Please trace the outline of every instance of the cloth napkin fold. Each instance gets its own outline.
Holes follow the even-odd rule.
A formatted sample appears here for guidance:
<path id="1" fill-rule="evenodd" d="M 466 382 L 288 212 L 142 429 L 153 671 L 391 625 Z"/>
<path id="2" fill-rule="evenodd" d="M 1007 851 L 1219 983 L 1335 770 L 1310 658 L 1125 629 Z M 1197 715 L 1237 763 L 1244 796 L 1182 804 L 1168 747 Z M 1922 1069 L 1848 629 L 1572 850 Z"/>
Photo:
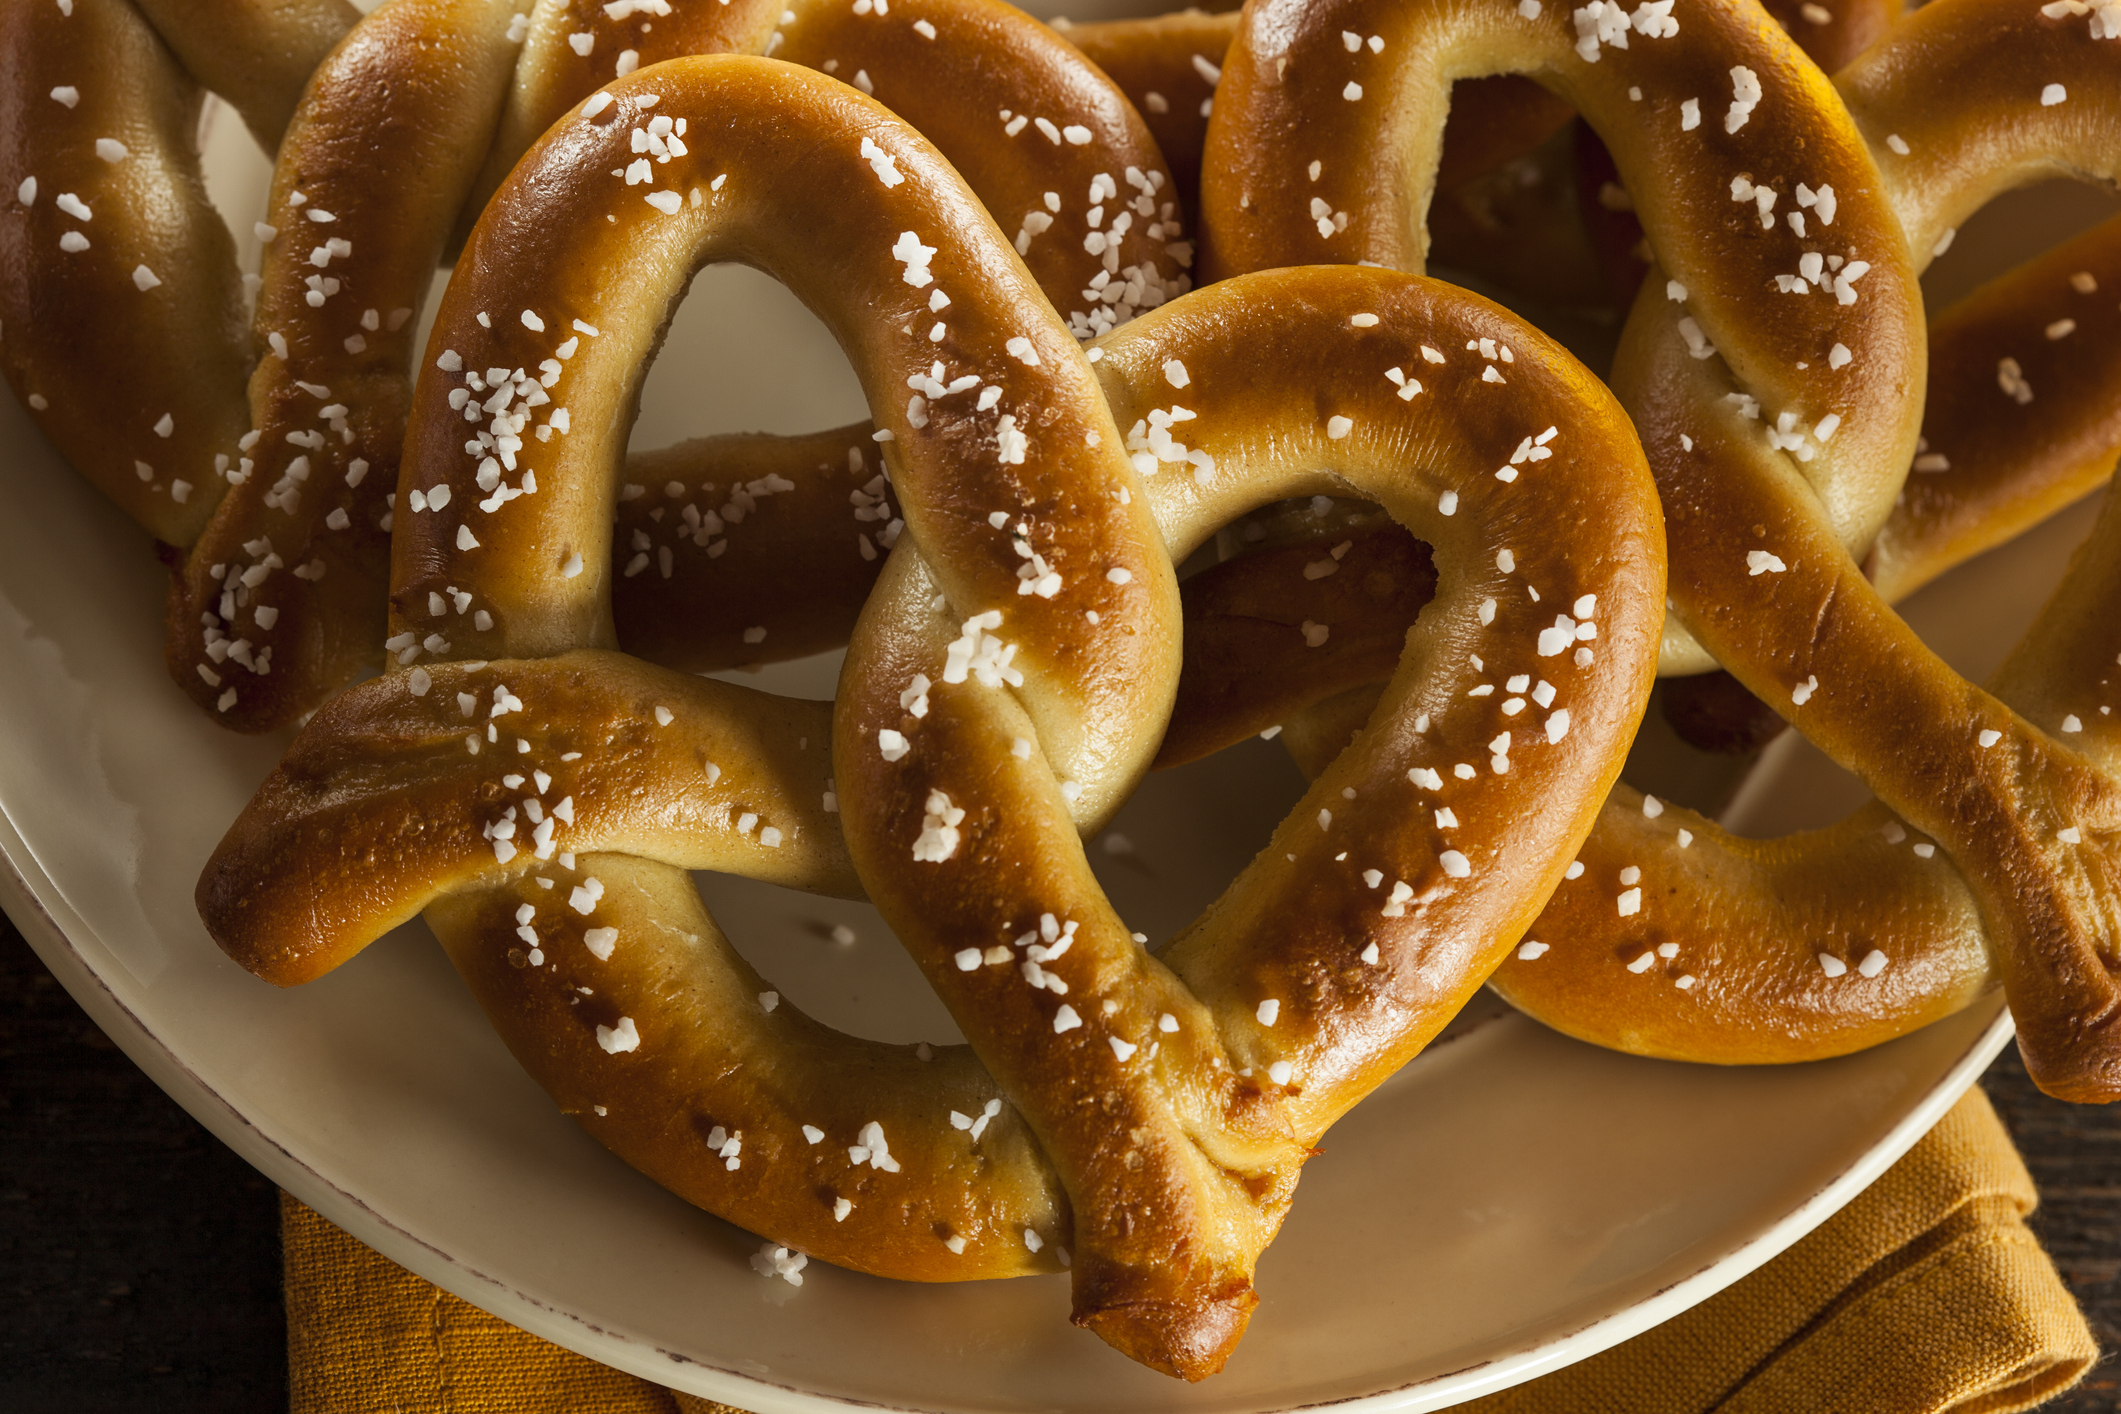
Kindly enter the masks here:
<path id="1" fill-rule="evenodd" d="M 1976 1088 L 1875 1184 L 1795 1246 L 1719 1295 L 1619 1346 L 1555 1373 L 1460 1407 L 1467 1414 L 1934 1414 L 1996 1414 L 2033 1407 L 2081 1379 L 2099 1354 L 2076 1304 L 2022 1219 L 2038 1202 L 2031 1178 L 1985 1096 Z M 292 1414 L 742 1414 L 603 1366 L 523 1332 L 414 1276 L 283 1194 L 283 1230 Z"/>

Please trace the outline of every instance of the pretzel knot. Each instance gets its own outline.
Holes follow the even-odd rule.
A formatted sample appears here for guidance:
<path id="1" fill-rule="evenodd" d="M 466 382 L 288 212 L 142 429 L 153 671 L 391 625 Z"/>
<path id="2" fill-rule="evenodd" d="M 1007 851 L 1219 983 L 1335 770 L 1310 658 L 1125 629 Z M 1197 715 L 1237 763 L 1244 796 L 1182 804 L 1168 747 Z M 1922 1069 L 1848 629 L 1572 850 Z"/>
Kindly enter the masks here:
<path id="1" fill-rule="evenodd" d="M 516 1055 L 568 1112 L 629 1161 L 701 1206 L 827 1261 L 898 1277 L 953 1281 L 1073 1267 L 1076 1319 L 1139 1361 L 1194 1379 L 1220 1368 L 1253 1306 L 1251 1275 L 1317 1135 L 1438 1031 L 1519 935 L 1563 870 L 1617 770 L 1653 672 L 1664 582 L 1655 492 L 1618 406 L 1550 341 L 1475 297 L 1411 276 L 1355 269 L 1277 272 L 1182 297 L 1081 351 L 1002 234 L 932 146 L 859 92 L 771 60 L 682 58 L 626 77 L 561 119 L 509 178 L 474 232 L 439 316 L 411 419 L 404 484 L 431 508 L 398 524 L 395 598 L 403 628 L 445 582 L 491 617 L 449 652 L 352 689 L 319 713 L 220 847 L 199 886 L 202 916 L 230 955 L 277 983 L 306 981 L 422 909 Z M 701 264 L 739 258 L 784 279 L 833 328 L 865 385 L 907 526 L 860 618 L 836 704 L 797 703 L 652 667 L 611 651 L 607 544 L 631 407 L 661 323 Z M 1383 706 L 1220 901 L 1158 957 L 1143 950 L 1094 883 L 1080 844 L 1132 790 L 1162 735 L 1180 656 L 1174 564 L 1227 520 L 1268 501 L 1335 490 L 1372 499 L 1435 546 L 1444 592 L 1413 634 Z M 959 1022 L 970 1048 L 893 1048 L 829 1032 L 784 1003 L 728 949 L 681 870 L 707 867 L 875 901 Z M 564 360 L 551 396 L 573 410 L 572 431 L 537 446 L 537 490 L 482 506 L 451 397 L 470 369 Z M 608 175 L 636 132 L 663 116 L 687 121 L 687 146 L 646 193 Z"/>
<path id="2" fill-rule="evenodd" d="M 1942 233 L 1996 190 L 2057 166 L 2112 183 L 2121 146 L 2121 47 L 2105 34 L 2106 13 L 2008 0 L 1941 0 L 1842 74 L 1840 96 L 1753 7 L 1523 8 L 1339 1 L 1248 10 L 1210 127 L 1203 209 L 1211 259 L 1225 269 L 1355 257 L 1417 269 L 1423 247 L 1419 194 L 1437 148 L 1439 78 L 1527 69 L 1580 107 L 1611 148 L 1657 257 L 1625 332 L 1613 382 L 1642 435 L 1668 514 L 1674 585 L 1664 667 L 1687 672 L 1717 660 L 1877 792 L 1884 806 L 1801 842 L 1750 843 L 1623 791 L 1548 915 L 1558 960 L 1535 947 L 1498 978 L 1507 995 L 1562 1028 L 1631 1050 L 1720 1061 L 1780 1060 L 1855 1049 L 1961 1006 L 2001 974 L 2032 1074 L 2052 1093 L 2083 1100 L 2121 1096 L 2121 935 L 2116 928 L 2121 801 L 2103 723 L 2081 732 L 2112 674 L 2111 532 L 2104 529 L 2001 683 L 2030 715 L 1962 682 L 1890 610 L 1855 562 L 1889 512 L 1915 453 L 1924 343 L 1914 276 Z M 1314 222 L 1305 202 L 1347 212 Z M 1823 887 L 1789 892 L 1794 870 Z"/>

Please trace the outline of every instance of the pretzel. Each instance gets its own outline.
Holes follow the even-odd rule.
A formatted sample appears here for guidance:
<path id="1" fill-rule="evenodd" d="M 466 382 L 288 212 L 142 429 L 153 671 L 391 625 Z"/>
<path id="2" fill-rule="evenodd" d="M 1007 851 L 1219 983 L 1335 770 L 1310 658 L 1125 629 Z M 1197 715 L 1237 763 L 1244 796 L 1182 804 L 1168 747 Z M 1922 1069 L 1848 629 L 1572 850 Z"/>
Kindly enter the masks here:
<path id="1" fill-rule="evenodd" d="M 2121 445 L 2121 410 L 2111 391 L 2121 386 L 2121 218 L 2101 225 L 1996 279 L 1946 310 L 1932 324 L 1930 390 L 1922 448 L 1899 503 L 1869 551 L 1865 569 L 1888 602 L 1899 601 L 1946 570 L 2016 536 L 2108 481 Z M 2012 387 L 2038 391 L 2024 401 L 2000 384 L 2006 357 L 2016 369 Z"/>
<path id="2" fill-rule="evenodd" d="M 1197 201 L 1200 161 L 1222 59 L 1238 30 L 1238 12 L 1211 14 L 1191 9 L 1152 18 L 1077 24 L 1056 21 L 1056 27 L 1114 80 L 1143 115 L 1167 161 L 1184 209 L 1192 210 Z M 1567 106 L 1524 79 L 1504 78 L 1471 81 L 1451 95 L 1455 120 L 1447 128 L 1438 186 L 1447 191 L 1532 149 L 1566 124 L 1571 116 Z"/>
<path id="3" fill-rule="evenodd" d="M 2111 392 L 2121 384 L 2121 299 L 2121 225 L 2114 219 L 2005 274 L 1943 311 L 1929 326 L 1929 394 L 1924 411 L 1924 439 L 1899 501 L 1864 559 L 1864 570 L 1886 602 L 1895 604 L 1947 570 L 2014 537 L 2107 482 L 2121 448 L 2121 409 Z M 1297 527 L 1275 563 L 1249 554 L 1187 583 L 1187 671 L 1160 762 L 1189 760 L 1272 724 L 1286 723 L 1327 698 L 1388 676 L 1400 636 L 1431 592 L 1422 547 L 1394 529 L 1352 525 Z M 1683 740 L 1706 751 L 1756 752 L 1787 724 L 1725 673 L 1665 679 L 1662 708 Z M 1298 571 L 1335 543 L 1352 537 L 1353 561 L 1369 566 L 1355 580 L 1305 581 Z M 1296 626 L 1307 620 L 1332 625 L 1333 636 L 1324 653 L 1306 649 Z M 2037 398 L 2021 402 L 1998 386 L 1998 369 L 2005 357 Z M 1348 585 L 1381 576 L 1375 593 L 1352 594 Z M 1367 707 L 1327 714 L 1360 719 Z M 1321 741 L 1332 742 L 1335 729 L 1320 723 Z"/>
<path id="4" fill-rule="evenodd" d="M 295 718 L 372 661 L 386 636 L 382 606 L 413 329 L 436 262 L 551 113 L 581 99 L 616 70 L 695 49 L 770 49 L 869 87 L 935 133 L 978 190 L 1012 221 L 1034 270 L 1084 339 L 1186 287 L 1189 250 L 1153 141 L 1121 96 L 1070 47 L 1021 13 L 991 0 L 906 0 L 894 15 L 827 4 L 689 3 L 657 23 L 620 7 L 506 4 L 488 0 L 394 0 L 360 23 L 317 71 L 292 122 L 276 169 L 256 327 L 266 351 L 242 401 L 251 355 L 225 231 L 202 195 L 179 96 L 158 99 L 158 151 L 180 145 L 191 176 L 181 229 L 148 232 L 165 289 L 67 252 L 26 252 L 0 322 L 36 332 L 8 349 L 10 375 L 72 457 L 164 542 L 187 549 L 172 589 L 166 656 L 175 678 L 226 726 L 261 731 Z M 714 536 L 776 481 L 735 487 L 684 523 L 663 523 L 701 495 L 701 479 L 681 453 L 643 463 L 642 496 L 625 504 L 619 563 L 682 576 L 732 543 Z M 174 96 L 182 84 L 124 0 L 83 0 L 80 26 L 19 7 L 12 13 L 37 64 L 77 64 L 83 26 L 102 26 Z M 740 624 L 721 643 L 689 644 L 671 630 L 667 593 L 621 595 L 625 623 L 699 667 L 784 655 L 804 641 L 799 631 L 762 653 Z M 143 102 L 155 86 L 91 99 L 76 124 L 23 116 L 0 140 L 23 155 L 86 163 L 103 102 Z M 67 342 L 113 300 L 130 316 L 145 295 L 170 316 L 141 359 Z M 293 85 L 322 55 L 322 42 L 283 63 L 255 108 L 276 138 Z M 126 369 L 125 394 L 173 417 L 114 429 L 103 405 L 112 367 Z M 288 46 L 277 11 L 259 19 L 223 0 L 222 37 Z M 866 583 L 859 556 L 888 548 L 894 516 L 843 542 L 844 578 Z M 204 72 L 245 102 L 237 53 Z M 59 281 L 63 306 L 38 293 L 54 261 L 86 282 Z M 834 500 L 876 481 L 875 467 L 849 466 Z M 166 471 L 135 480 L 147 443 Z M 202 359 L 192 349 L 209 330 L 220 340 Z M 398 656 L 428 651 L 417 641 L 389 647 Z M 654 167 L 653 151 L 626 165 Z"/>
<path id="5" fill-rule="evenodd" d="M 202 917 L 231 956 L 280 984 L 313 978 L 422 909 L 513 1050 L 560 1104 L 623 1157 L 690 1200 L 812 1256 L 884 1275 L 947 1281 L 1074 1267 L 1076 1319 L 1139 1361 L 1194 1379 L 1219 1369 L 1250 1313 L 1252 1265 L 1284 1213 L 1311 1141 L 1443 1025 L 1539 907 L 1614 775 L 1653 671 L 1662 579 L 1655 495 L 1617 405 L 1553 345 L 1502 312 L 1442 285 L 1384 271 L 1279 272 L 1194 293 L 1100 339 L 1088 361 L 970 190 L 920 135 L 850 88 L 751 57 L 683 58 L 619 80 L 554 127 L 516 169 L 476 226 L 442 308 L 410 425 L 405 481 L 429 506 L 396 524 L 394 628 L 425 630 L 427 594 L 453 584 L 493 618 L 434 657 L 351 689 L 319 712 L 218 850 L 199 886 Z M 862 614 L 835 705 L 795 703 L 649 666 L 613 652 L 605 561 L 630 406 L 664 310 L 703 261 L 754 260 L 817 308 L 863 377 L 908 526 Z M 1336 762 L 1228 895 L 1158 960 L 1131 939 L 1088 873 L 1079 836 L 1116 810 L 1153 755 L 1177 669 L 1174 560 L 1253 505 L 1330 487 L 1375 498 L 1434 545 L 1446 589 L 1409 649 L 1375 729 Z M 836 1035 L 803 1018 L 729 952 L 679 869 L 713 867 L 876 900 L 972 1040 L 970 1050 L 888 1047 Z M 552 395 L 573 426 L 535 449 L 540 490 L 483 510 L 449 397 L 465 369 L 561 357 Z M 649 202 L 607 173 L 653 114 L 689 119 L 688 151 L 660 169 Z M 1538 584 L 1585 622 L 1562 639 L 1516 584 Z M 1538 710 L 1474 684 L 1538 671 Z M 945 338 L 914 324 L 943 292 Z M 905 402 L 908 379 L 947 385 Z M 1495 476 L 1524 447 L 1522 478 Z"/>
<path id="6" fill-rule="evenodd" d="M 197 538 L 226 488 L 210 471 L 215 453 L 231 450 L 248 425 L 242 386 L 251 362 L 232 240 L 207 198 L 197 152 L 202 83 L 225 96 L 269 149 L 288 121 L 301 80 L 357 16 L 343 0 L 157 0 L 144 13 L 127 0 L 47 0 L 0 11 L 0 51 L 9 55 L 10 77 L 0 107 L 0 171 L 8 197 L 0 233 L 0 365 L 37 425 L 70 462 L 157 539 L 180 546 Z"/>
<path id="7" fill-rule="evenodd" d="M 1437 71 L 1538 64 L 1606 132 L 1676 289 L 1653 272 L 1625 337 L 1615 381 L 1643 433 L 1670 520 L 1677 616 L 1741 678 L 1898 811 L 1886 834 L 1941 844 L 1965 876 L 1979 930 L 1950 904 L 1950 885 L 1860 911 L 1810 913 L 1808 903 L 1856 877 L 1857 865 L 1824 859 L 1865 825 L 1806 840 L 1817 880 L 1801 904 L 1777 904 L 1770 869 L 1795 851 L 1734 843 L 1685 811 L 1596 837 L 1580 885 L 1556 895 L 1571 941 L 1606 967 L 1640 964 L 1631 977 L 1530 998 L 1515 967 L 1497 983 L 1539 1016 L 1630 1049 L 1741 1062 L 1847 1050 L 1964 1003 L 1969 955 L 1991 954 L 2009 992 L 2030 1070 L 2049 1092 L 2080 1100 L 2113 1098 L 2111 895 L 2104 881 L 2116 790 L 2099 761 L 2070 751 L 1948 671 L 1891 615 L 1848 555 L 1913 457 L 1904 390 L 1922 372 L 1904 332 L 1915 315 L 1897 223 L 1927 252 L 1946 226 L 2022 172 L 2063 165 L 2111 181 L 2118 47 L 2100 41 L 2106 13 L 2057 19 L 1995 0 L 1946 0 L 1919 13 L 1840 81 L 1864 133 L 1893 155 L 1878 174 L 1818 77 L 1766 45 L 1746 55 L 1741 10 L 1623 50 L 1597 44 L 1595 12 L 1577 49 L 1560 17 L 1506 20 L 1507 43 L 1485 13 L 1429 6 L 1427 28 L 1388 31 L 1397 66 L 1366 75 L 1375 108 L 1394 116 L 1373 149 L 1360 148 L 1342 93 L 1338 30 L 1368 30 L 1362 6 L 1251 11 L 1212 123 L 1205 208 L 1211 259 L 1226 267 L 1315 258 L 1327 238 L 1301 223 L 1302 157 L 1319 151 L 1341 163 L 1327 198 L 1372 182 L 1377 198 L 1352 208 L 1339 256 L 1411 264 L 1421 245 L 1391 163 L 1421 179 L 1422 82 Z M 1841 192 L 1832 240 L 1871 268 L 1818 282 L 1852 287 L 1831 306 L 1793 280 L 1799 227 L 1771 214 L 1775 197 L 1802 179 Z M 1701 92 L 1748 57 L 1722 122 L 1697 124 L 1716 161 L 1701 171 L 1677 166 L 1687 114 L 1677 94 Z M 1869 944 L 1869 925 L 1892 931 L 1851 957 L 1793 967 L 1790 924 L 1831 919 Z M 2081 689 L 2053 645 L 2083 646 L 2084 625 L 2056 623 L 2018 661 L 2052 677 L 2044 703 Z M 1681 224 L 1685 211 L 1723 211 L 1767 188 L 1741 215 L 1714 270 Z M 1847 389 L 1820 377 L 1818 343 L 1850 348 Z M 1891 980 L 1822 997 L 1819 986 L 1855 963 L 1866 985 L 1887 967 Z M 1966 94 L 2014 120 L 1965 134 Z M 1239 162 L 1220 163 L 1217 145 L 1250 130 L 1268 135 Z M 2059 118 L 2041 90 L 2066 79 L 2084 104 Z M 1749 966 L 1703 971 L 1689 947 L 1746 956 Z M 1830 408 L 1841 423 L 1824 449 L 1813 420 Z M 1655 152 L 1672 176 L 1653 183 L 1637 164 Z M 1767 437 L 1740 415 L 1766 404 Z M 1804 145 L 1781 125 L 1802 109 Z M 1306 133 L 1302 155 L 1275 134 Z M 1624 791 L 1604 819 L 1628 818 Z"/>

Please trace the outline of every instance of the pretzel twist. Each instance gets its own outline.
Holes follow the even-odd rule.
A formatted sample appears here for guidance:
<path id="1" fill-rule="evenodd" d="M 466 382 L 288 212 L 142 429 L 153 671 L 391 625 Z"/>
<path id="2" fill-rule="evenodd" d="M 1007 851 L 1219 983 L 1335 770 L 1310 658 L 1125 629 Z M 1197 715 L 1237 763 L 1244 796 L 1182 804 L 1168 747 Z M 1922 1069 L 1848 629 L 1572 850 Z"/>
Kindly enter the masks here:
<path id="1" fill-rule="evenodd" d="M 1539 907 L 1613 777 L 1653 671 L 1661 589 L 1655 495 L 1616 405 L 1535 331 L 1450 288 L 1387 272 L 1281 272 L 1186 296 L 1095 343 L 1095 371 L 970 191 L 923 138 L 855 91 L 776 62 L 724 57 L 676 59 L 622 79 L 554 127 L 510 177 L 474 231 L 442 309 L 412 419 L 404 484 L 428 494 L 395 533 L 396 603 L 456 585 L 492 618 L 449 653 L 354 688 L 319 713 L 218 851 L 200 885 L 201 914 L 230 954 L 275 982 L 304 981 L 423 908 L 512 1049 L 567 1110 L 627 1159 L 699 1204 L 827 1260 L 895 1276 L 947 1281 L 1074 1266 L 1077 1319 L 1138 1360 L 1195 1379 L 1220 1368 L 1252 1308 L 1251 1276 L 1315 1136 L 1440 1029 Z M 835 706 L 797 705 L 614 655 L 605 561 L 628 418 L 660 321 L 701 262 L 742 258 L 788 282 L 833 328 L 867 388 L 908 528 L 862 614 Z M 1174 560 L 1254 505 L 1331 488 L 1374 498 L 1435 546 L 1445 591 L 1412 640 L 1375 728 L 1328 770 L 1255 866 L 1159 959 L 1142 950 L 1095 886 L 1079 841 L 1121 802 L 1154 754 L 1178 666 Z M 912 1052 L 833 1035 L 775 998 L 726 948 L 679 869 L 714 867 L 875 899 L 971 1038 L 971 1048 Z M 538 447 L 539 490 L 482 508 L 449 395 L 462 370 L 552 354 L 574 429 Z M 654 206 L 607 173 L 652 114 L 688 118 L 688 151 L 659 171 Z M 1479 675 L 1523 670 L 1550 678 L 1541 713 L 1520 720 L 1470 688 Z M 1557 658 L 1542 614 L 1501 585 L 1534 580 L 1586 621 Z M 951 380 L 917 417 L 899 402 L 908 375 Z M 1460 817 L 1431 820 L 1429 782 L 1450 774 Z M 908 322 L 947 294 L 945 337 Z M 1464 344 L 1512 359 L 1506 381 Z M 1527 471 L 1496 479 L 1515 446 Z"/>

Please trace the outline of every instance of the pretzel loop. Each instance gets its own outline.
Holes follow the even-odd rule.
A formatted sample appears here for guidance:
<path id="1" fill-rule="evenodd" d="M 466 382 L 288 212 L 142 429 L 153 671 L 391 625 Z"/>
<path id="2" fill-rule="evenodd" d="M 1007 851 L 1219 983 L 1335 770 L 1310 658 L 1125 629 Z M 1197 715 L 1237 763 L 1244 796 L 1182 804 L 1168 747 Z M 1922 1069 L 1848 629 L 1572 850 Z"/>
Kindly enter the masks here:
<path id="1" fill-rule="evenodd" d="M 1802 475 L 1843 544 L 1865 547 L 1890 511 L 1919 426 L 1919 405 L 1905 396 L 1923 381 L 1919 291 L 1866 148 L 1822 75 L 1754 5 L 1717 6 L 1600 27 L 1554 6 L 1529 19 L 1509 7 L 1463 0 L 1396 6 L 1361 0 L 1315 5 L 1286 1 L 1254 11 L 1232 49 L 1210 134 L 1202 203 L 1211 273 L 1357 258 L 1418 271 L 1426 253 L 1424 215 L 1438 153 L 1449 81 L 1494 72 L 1528 72 L 1574 104 L 1612 149 L 1658 258 L 1630 324 L 1647 340 L 1669 339 L 1698 362 L 1723 354 L 1709 390 L 1676 400 L 1689 425 L 1712 418 L 1743 431 L 1748 408 L 1778 435 L 1758 456 Z M 1760 292 L 1797 278 L 1801 246 L 1822 249 L 1820 299 L 1838 302 L 1829 321 L 1807 299 L 1763 300 Z M 1716 513 L 1714 500 L 1680 499 L 1664 490 L 1677 527 Z M 1667 644 L 1666 669 L 1709 665 L 1675 638 Z M 1380 37 L 1350 53 L 1342 34 Z M 1623 391 L 1639 422 L 1652 408 Z M 1827 271 L 1825 255 L 1847 250 L 1846 264 Z M 1674 593 L 1683 609 L 1692 590 L 1682 577 Z M 1816 201 L 1801 207 L 1800 184 Z"/>

